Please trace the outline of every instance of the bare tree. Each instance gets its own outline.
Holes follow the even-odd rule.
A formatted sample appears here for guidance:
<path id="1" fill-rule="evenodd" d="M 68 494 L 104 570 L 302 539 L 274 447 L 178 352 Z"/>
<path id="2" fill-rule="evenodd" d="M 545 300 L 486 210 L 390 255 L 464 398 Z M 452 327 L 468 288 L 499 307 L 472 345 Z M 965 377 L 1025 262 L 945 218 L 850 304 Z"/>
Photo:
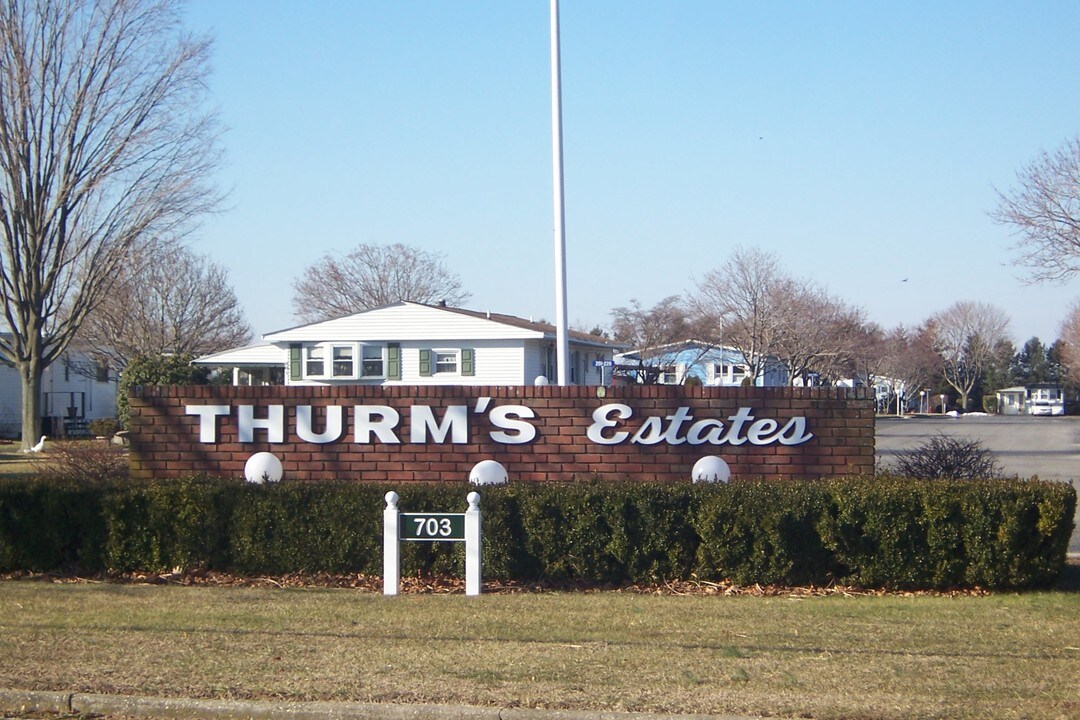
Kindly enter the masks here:
<path id="1" fill-rule="evenodd" d="M 17 367 L 22 383 L 22 435 L 24 447 L 40 433 L 41 373 L 64 352 L 88 313 L 100 303 L 131 251 L 152 238 L 172 238 L 190 229 L 192 220 L 215 204 L 217 196 L 205 180 L 218 160 L 217 127 L 212 113 L 204 112 L 208 43 L 180 35 L 177 3 L 172 0 L 9 0 L 0 6 L 0 299 L 10 334 L 0 339 L 0 356 Z"/>
<path id="2" fill-rule="evenodd" d="M 874 385 L 877 380 L 883 379 L 882 370 L 886 362 L 886 333 L 879 324 L 872 322 L 862 322 L 854 332 L 849 353 L 849 361 L 852 375 L 862 379 L 869 385 Z"/>
<path id="3" fill-rule="evenodd" d="M 779 338 L 784 309 L 778 302 L 781 295 L 779 288 L 790 280 L 781 268 L 777 256 L 755 249 L 738 248 L 733 252 L 724 266 L 708 271 L 698 284 L 696 292 L 690 302 L 695 317 L 701 325 L 716 328 L 719 344 L 733 348 L 742 356 L 752 379 L 761 376 Z"/>
<path id="4" fill-rule="evenodd" d="M 949 308 L 932 316 L 926 323 L 926 338 L 939 359 L 939 369 L 945 381 L 959 393 L 961 409 L 966 410 L 968 406 L 969 394 L 990 362 L 994 360 L 1001 345 L 999 341 L 1005 338 L 1009 327 L 1009 319 L 1001 310 L 987 303 L 966 301 L 956 303 Z"/>
<path id="5" fill-rule="evenodd" d="M 884 334 L 879 348 L 880 356 L 876 364 L 878 377 L 886 379 L 893 397 L 903 393 L 909 401 L 923 391 L 930 379 L 938 372 L 939 358 L 930 348 L 930 341 L 920 334 L 909 330 L 901 324 Z"/>
<path id="6" fill-rule="evenodd" d="M 460 305 L 472 295 L 464 291 L 459 278 L 445 269 L 441 255 L 396 243 L 388 246 L 361 244 L 346 255 L 326 255 L 305 270 L 294 283 L 293 307 L 295 317 L 304 322 L 318 322 L 401 301 L 432 304 L 445 301 L 448 305 Z"/>
<path id="7" fill-rule="evenodd" d="M 1066 369 L 1065 374 L 1071 384 L 1080 386 L 1080 302 L 1075 302 L 1070 307 L 1061 325 L 1059 332 L 1061 346 L 1060 350 Z"/>
<path id="8" fill-rule="evenodd" d="M 614 308 L 611 313 L 613 319 L 612 328 L 616 342 L 627 344 L 636 358 L 636 364 L 616 369 L 616 373 L 643 384 L 656 384 L 664 370 L 664 358 L 668 351 L 690 340 L 700 340 L 698 329 L 692 322 L 685 307 L 677 296 L 668 296 L 649 309 L 643 308 L 638 300 L 631 299 L 629 306 Z M 690 366 L 700 360 L 710 346 L 699 342 L 697 348 L 698 358 L 690 360 Z"/>
<path id="9" fill-rule="evenodd" d="M 851 375 L 853 358 L 864 322 L 863 312 L 832 296 L 814 283 L 792 277 L 784 271 L 775 255 L 758 250 L 741 248 L 734 251 L 723 267 L 707 272 L 691 302 L 699 323 L 708 323 L 720 329 L 714 333 L 725 344 L 741 354 L 753 378 L 762 375 L 768 363 L 777 358 L 786 366 L 790 383 L 805 377 L 812 371 L 833 379 Z"/>
<path id="10" fill-rule="evenodd" d="M 1013 263 L 1032 268 L 1032 281 L 1063 281 L 1080 271 L 1080 138 L 1073 138 L 1053 153 L 1044 152 L 1017 173 L 1017 185 L 1007 193 L 998 192 L 998 208 L 990 215 L 997 221 L 1014 227 L 1020 238 L 1014 247 L 1019 254 Z"/>
<path id="11" fill-rule="evenodd" d="M 806 380 L 810 371 L 832 381 L 855 374 L 854 359 L 865 323 L 862 311 L 830 295 L 822 288 L 811 283 L 788 278 L 778 283 L 774 289 L 773 305 L 783 309 L 779 315 L 773 351 L 786 366 L 792 385 L 799 378 Z"/>
<path id="12" fill-rule="evenodd" d="M 149 248 L 122 269 L 115 285 L 99 305 L 87 317 L 79 333 L 78 344 L 88 349 L 94 357 L 104 360 L 120 371 L 137 355 L 186 354 L 198 356 L 246 344 L 251 339 L 251 331 L 224 268 L 180 246 L 170 245 Z"/>

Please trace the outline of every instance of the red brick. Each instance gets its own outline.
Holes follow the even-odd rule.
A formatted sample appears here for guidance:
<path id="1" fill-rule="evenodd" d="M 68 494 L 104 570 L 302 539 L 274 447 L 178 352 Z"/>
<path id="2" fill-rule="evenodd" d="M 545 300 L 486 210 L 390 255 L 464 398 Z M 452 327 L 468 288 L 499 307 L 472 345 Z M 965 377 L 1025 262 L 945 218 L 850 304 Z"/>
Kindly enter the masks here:
<path id="1" fill-rule="evenodd" d="M 315 388 L 281 387 L 134 388 L 132 394 L 131 469 L 135 477 L 166 476 L 195 470 L 236 477 L 254 452 L 269 451 L 281 457 L 295 479 L 315 479 L 332 475 L 385 480 L 388 472 L 404 483 L 435 478 L 457 483 L 479 459 L 495 458 L 516 469 L 511 473 L 524 481 L 562 480 L 598 472 L 613 479 L 656 477 L 667 481 L 683 480 L 693 462 L 709 453 L 721 456 L 742 473 L 810 477 L 841 472 L 872 472 L 874 459 L 873 404 L 868 393 L 826 389 L 631 387 L 608 388 L 604 399 L 596 397 L 596 388 L 522 387 L 392 387 L 338 386 Z M 634 433 L 647 416 L 667 417 L 681 405 L 689 407 L 694 418 L 727 419 L 741 407 L 751 407 L 755 416 L 783 419 L 802 414 L 815 438 L 802 446 L 678 446 L 594 445 L 585 438 L 596 406 L 616 401 L 632 406 L 634 418 L 615 429 Z M 257 404 L 255 417 L 266 417 L 265 405 L 286 405 L 286 431 L 294 433 L 296 406 L 344 405 L 349 423 L 353 404 L 387 404 L 398 408 L 403 420 L 396 431 L 403 443 L 356 445 L 347 426 L 343 441 L 332 445 L 311 445 L 291 437 L 283 444 L 265 443 L 265 431 L 256 431 L 257 443 L 237 443 L 236 414 L 217 420 L 219 445 L 198 443 L 198 417 L 185 415 L 185 404 L 235 404 L 241 402 Z M 449 405 L 475 406 L 479 397 L 503 398 L 536 411 L 537 440 L 525 446 L 498 445 L 489 438 L 494 429 L 487 417 L 469 415 L 470 439 L 466 445 L 412 444 L 408 442 L 409 405 L 429 404 L 438 417 Z M 317 428 L 326 411 L 315 412 Z"/>

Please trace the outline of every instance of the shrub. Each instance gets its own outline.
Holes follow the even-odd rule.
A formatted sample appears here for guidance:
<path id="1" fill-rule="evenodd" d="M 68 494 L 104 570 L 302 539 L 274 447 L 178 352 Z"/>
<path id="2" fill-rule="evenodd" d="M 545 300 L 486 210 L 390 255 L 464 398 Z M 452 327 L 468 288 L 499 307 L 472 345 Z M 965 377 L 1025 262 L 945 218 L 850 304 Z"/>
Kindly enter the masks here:
<path id="1" fill-rule="evenodd" d="M 1002 470 L 993 452 L 976 440 L 939 434 L 919 446 L 898 454 L 894 463 L 894 470 L 898 475 L 922 480 L 945 479 L 987 479 L 1001 477 Z"/>
<path id="2" fill-rule="evenodd" d="M 584 483 L 567 485 L 516 485 L 482 490 L 484 578 L 527 581 L 547 580 L 601 584 L 643 583 L 670 580 L 731 580 L 743 584 L 846 584 L 890 588 L 1031 587 L 1053 584 L 1064 565 L 1077 501 L 1071 484 L 1028 480 L 918 480 L 884 475 L 813 482 L 746 480 L 717 485 Z M 240 481 L 193 478 L 187 480 L 74 482 L 32 480 L 0 482 L 0 570 L 160 571 L 180 567 L 199 567 L 250 574 L 281 574 L 300 571 L 381 574 L 385 485 L 339 482 L 254 485 Z M 402 574 L 465 573 L 461 543 L 403 543 L 401 547 Z M 464 512 L 469 488 L 461 485 L 410 485 L 397 488 L 401 512 Z"/>
<path id="3" fill-rule="evenodd" d="M 110 443 L 84 441 L 57 441 L 49 445 L 47 454 L 35 455 L 33 459 L 39 476 L 46 481 L 64 481 L 84 484 L 89 483 L 100 483 L 124 479 L 129 476 L 129 466 L 126 450 Z"/>
<path id="4" fill-rule="evenodd" d="M 198 385 L 209 384 L 210 368 L 196 366 L 192 364 L 193 354 L 180 354 L 178 355 L 166 355 L 138 356 L 132 359 L 121 373 L 118 385 L 117 408 L 119 422 L 127 429 L 129 421 L 128 393 L 132 386 L 181 385 Z"/>
<path id="5" fill-rule="evenodd" d="M 101 561 L 104 569 L 115 571 L 167 571 L 175 568 L 222 567 L 231 563 L 227 534 L 243 481 L 224 481 L 190 478 L 182 480 L 136 482 L 110 487 L 102 495 L 101 508 L 106 532 Z"/>
<path id="6" fill-rule="evenodd" d="M 817 527 L 830 501 L 821 484 L 790 481 L 733 482 L 717 492 L 705 487 L 693 523 L 701 540 L 696 571 L 701 578 L 709 580 L 729 579 L 741 584 L 827 584 L 840 578 L 830 551 L 823 546 Z"/>
<path id="7" fill-rule="evenodd" d="M 108 438 L 115 434 L 121 427 L 118 421 L 113 418 L 102 418 L 93 420 L 88 423 L 88 429 L 91 434 L 95 436 L 104 437 Z"/>
<path id="8" fill-rule="evenodd" d="M 0 483 L 0 571 L 25 570 L 40 572 L 75 569 L 98 569 L 102 567 L 101 551 L 105 543 L 105 520 L 101 509 L 102 493 L 100 488 L 79 487 L 69 483 L 48 483 L 35 480 L 8 480 Z"/>
<path id="9" fill-rule="evenodd" d="M 335 482 L 303 484 L 285 483 L 255 485 L 239 482 L 235 492 L 235 503 L 227 533 L 228 564 L 230 569 L 244 573 L 277 574 L 299 571 L 309 571 L 381 573 L 382 538 L 381 527 L 384 490 L 375 486 Z"/>

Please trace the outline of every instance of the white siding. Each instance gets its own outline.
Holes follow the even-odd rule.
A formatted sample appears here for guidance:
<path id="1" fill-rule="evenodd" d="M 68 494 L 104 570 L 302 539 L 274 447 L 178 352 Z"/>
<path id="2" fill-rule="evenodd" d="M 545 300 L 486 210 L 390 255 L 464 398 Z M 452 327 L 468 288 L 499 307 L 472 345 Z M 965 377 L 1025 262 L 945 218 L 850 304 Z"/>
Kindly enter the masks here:
<path id="1" fill-rule="evenodd" d="M 545 364 L 546 348 L 549 346 L 554 346 L 554 342 L 531 341 L 525 344 L 524 357 L 524 372 L 523 376 L 524 380 L 523 384 L 532 385 L 536 377 L 543 375 L 546 377 Z M 553 383 L 557 378 L 548 378 Z"/>
<path id="2" fill-rule="evenodd" d="M 516 318 L 500 322 L 508 316 L 475 316 L 452 309 L 409 303 L 398 303 L 344 317 L 267 334 L 261 347 L 240 348 L 198 359 L 201 365 L 242 366 L 272 358 L 286 370 L 286 384 L 319 385 L 334 384 L 469 385 L 531 385 L 537 376 L 543 374 L 554 382 L 557 378 L 545 368 L 547 347 L 554 351 L 555 337 L 543 327 L 524 328 L 515 323 L 526 322 Z M 400 346 L 401 380 L 354 378 L 294 380 L 289 377 L 290 345 L 299 344 L 307 348 L 315 345 L 352 344 L 358 354 L 364 345 L 385 346 L 394 342 Z M 456 373 L 438 373 L 428 376 L 420 376 L 420 350 L 451 351 L 467 348 L 474 351 L 474 375 L 466 376 Z M 597 339 L 597 344 L 571 341 L 570 350 L 575 369 L 571 377 L 575 384 L 599 384 L 601 379 L 600 371 L 591 364 L 598 357 L 611 359 L 612 350 Z"/>
<path id="3" fill-rule="evenodd" d="M 63 357 L 45 369 L 42 377 L 43 417 L 51 416 L 61 418 L 66 416 L 68 407 L 73 405 L 82 414 L 81 419 L 88 421 L 116 417 L 117 384 L 113 381 L 99 382 L 94 378 L 84 376 L 70 369 L 65 373 L 65 364 Z M 12 367 L 0 363 L 0 437 L 18 438 L 21 431 L 22 392 L 18 372 Z"/>
<path id="4" fill-rule="evenodd" d="M 19 376 L 16 369 L 0 362 L 0 436 L 10 438 L 17 438 L 21 431 L 21 389 Z"/>
<path id="5" fill-rule="evenodd" d="M 66 369 L 63 357 L 45 369 L 42 380 L 43 404 L 42 415 L 63 418 L 67 416 L 69 407 L 76 407 L 76 414 L 81 414 L 81 419 L 90 420 L 116 417 L 116 403 L 117 385 L 113 382 L 99 382 L 94 378 L 80 374 L 73 369 Z"/>
<path id="6" fill-rule="evenodd" d="M 577 352 L 577 370 L 578 376 L 573 384 L 584 385 L 601 385 L 601 376 L 600 369 L 593 366 L 593 362 L 598 356 L 602 359 L 612 360 L 612 351 L 604 351 L 592 346 L 579 345 L 571 342 L 569 346 L 570 362 L 573 363 Z M 556 344 L 554 340 L 534 341 L 525 344 L 524 370 L 525 384 L 532 385 L 537 376 L 544 375 L 552 385 L 557 382 L 557 366 L 550 374 L 546 368 L 548 347 L 554 354 Z M 603 382 L 608 385 L 611 381 L 611 367 L 604 371 Z"/>
<path id="7" fill-rule="evenodd" d="M 475 341 L 455 345 L 436 342 L 422 343 L 418 342 L 402 343 L 402 378 L 400 382 L 387 382 L 396 385 L 489 385 L 514 386 L 523 384 L 521 368 L 524 351 L 521 342 Z M 464 347 L 474 349 L 475 376 L 447 375 L 436 375 L 420 377 L 420 349 L 437 349 L 441 350 L 460 349 Z"/>
<path id="8" fill-rule="evenodd" d="M 468 341 L 400 342 L 402 371 L 400 381 L 364 380 L 291 380 L 287 378 L 287 383 L 293 385 L 369 384 L 404 385 L 491 385 L 514 386 L 523 384 L 521 369 L 524 352 L 521 342 L 514 341 Z M 475 374 L 471 377 L 458 374 L 434 374 L 426 377 L 420 375 L 420 349 L 447 351 L 464 349 L 473 349 Z"/>

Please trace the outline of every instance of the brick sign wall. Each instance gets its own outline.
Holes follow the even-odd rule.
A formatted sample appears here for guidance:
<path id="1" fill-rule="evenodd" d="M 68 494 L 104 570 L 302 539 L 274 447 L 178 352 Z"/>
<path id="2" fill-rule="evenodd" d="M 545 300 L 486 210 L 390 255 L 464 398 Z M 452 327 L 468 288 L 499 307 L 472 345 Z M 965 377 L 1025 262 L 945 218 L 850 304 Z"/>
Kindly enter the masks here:
<path id="1" fill-rule="evenodd" d="M 173 387 L 134 387 L 130 400 L 131 471 L 135 478 L 169 478 L 197 473 L 242 478 L 245 462 L 254 452 L 269 451 L 282 461 L 286 480 L 351 479 L 370 481 L 464 481 L 475 462 L 491 458 L 505 465 L 512 481 L 567 480 L 582 476 L 621 480 L 686 480 L 699 457 L 717 454 L 728 463 L 734 476 L 812 478 L 873 472 L 874 460 L 874 402 L 866 390 L 782 388 L 632 387 L 469 387 L 447 386 L 395 387 L 369 386 L 301 387 Z"/>

